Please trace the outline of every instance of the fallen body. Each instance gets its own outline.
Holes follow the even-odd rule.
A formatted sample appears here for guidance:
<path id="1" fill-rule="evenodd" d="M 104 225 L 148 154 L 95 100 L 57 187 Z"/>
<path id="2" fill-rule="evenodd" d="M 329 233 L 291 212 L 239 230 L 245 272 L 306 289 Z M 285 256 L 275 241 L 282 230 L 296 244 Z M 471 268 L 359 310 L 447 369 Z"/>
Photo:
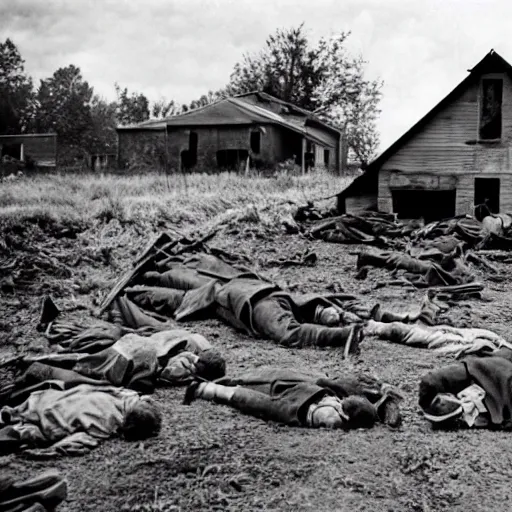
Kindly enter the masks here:
<path id="1" fill-rule="evenodd" d="M 357 262 L 357 269 L 370 266 L 384 268 L 393 271 L 402 270 L 406 271 L 405 277 L 412 283 L 418 286 L 424 287 L 433 286 L 446 286 L 464 284 L 475 280 L 468 267 L 464 264 L 460 258 L 452 255 L 448 255 L 444 256 L 442 261 L 438 263 L 427 259 L 420 259 L 404 253 L 396 252 L 372 250 L 359 254 Z"/>
<path id="2" fill-rule="evenodd" d="M 23 359 L 30 366 L 14 385 L 19 390 L 47 380 L 60 380 L 70 385 L 86 384 L 95 385 L 110 385 L 132 389 L 146 393 L 152 393 L 156 385 L 171 386 L 187 384 L 194 376 L 207 380 L 213 380 L 225 376 L 225 361 L 203 336 L 181 329 L 170 330 L 155 333 L 150 336 L 142 336 L 132 333 L 124 335 L 105 349 L 105 340 L 101 338 L 102 330 L 93 328 L 100 338 L 95 346 L 91 335 L 81 335 L 83 340 L 86 336 L 88 348 L 92 353 L 61 353 Z M 99 352 L 94 353 L 94 347 L 101 348 Z"/>
<path id="3" fill-rule="evenodd" d="M 294 296 L 254 274 L 243 272 L 210 255 L 198 254 L 191 258 L 165 267 L 169 269 L 162 272 L 154 271 L 145 272 L 134 286 L 128 287 L 116 298 L 110 311 L 113 320 L 133 328 L 149 326 L 163 329 L 170 317 L 179 320 L 190 320 L 199 316 L 214 315 L 236 328 L 254 336 L 267 338 L 287 347 L 299 348 L 310 346 L 343 348 L 345 355 L 359 352 L 359 345 L 363 338 L 361 324 L 370 317 L 371 308 L 363 305 L 352 295 L 342 294 L 321 296 L 317 295 Z M 426 314 L 424 308 L 414 314 L 387 314 L 388 320 L 415 321 Z"/>
<path id="4" fill-rule="evenodd" d="M 446 325 L 429 326 L 421 323 L 411 324 L 406 324 L 402 322 L 391 322 L 387 323 L 370 320 L 365 324 L 364 331 L 367 336 L 373 335 L 381 339 L 400 344 L 431 349 L 447 354 L 451 353 L 456 354 L 471 347 L 488 346 L 498 348 L 506 342 L 501 336 L 489 330 L 477 328 L 459 328 Z"/>
<path id="5" fill-rule="evenodd" d="M 156 404 L 147 396 L 141 396 L 135 391 L 108 386 L 94 386 L 83 384 L 65 390 L 63 382 L 53 381 L 44 384 L 46 389 L 34 390 L 23 403 L 14 407 L 3 406 L 0 410 L 0 453 L 4 454 L 27 448 L 30 454 L 37 456 L 75 455 L 84 453 L 96 446 L 101 441 L 115 434 L 121 434 L 126 440 L 139 440 L 158 435 L 161 428 L 161 413 Z"/>
<path id="6" fill-rule="evenodd" d="M 190 385 L 185 396 L 185 403 L 189 404 L 197 398 L 231 406 L 243 413 L 269 421 L 274 421 L 291 426 L 337 428 L 370 428 L 379 420 L 393 426 L 398 426 L 401 420 L 397 402 L 400 396 L 388 385 L 366 376 L 349 375 L 336 379 L 279 368 L 263 368 L 245 374 L 237 378 L 224 378 L 211 383 L 197 382 Z"/>
<path id="7" fill-rule="evenodd" d="M 419 404 L 428 420 L 436 425 L 450 427 L 457 426 L 508 429 L 512 428 L 512 391 L 510 384 L 512 377 L 512 350 L 504 347 L 485 357 L 467 356 L 462 360 L 458 362 L 428 373 L 421 379 L 419 391 Z"/>

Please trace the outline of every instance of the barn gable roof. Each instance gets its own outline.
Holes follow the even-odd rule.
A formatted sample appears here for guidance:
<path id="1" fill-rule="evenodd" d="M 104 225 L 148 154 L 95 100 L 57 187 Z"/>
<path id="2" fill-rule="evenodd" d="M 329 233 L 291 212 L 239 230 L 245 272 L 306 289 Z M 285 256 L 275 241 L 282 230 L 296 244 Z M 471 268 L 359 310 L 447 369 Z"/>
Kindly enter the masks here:
<path id="1" fill-rule="evenodd" d="M 460 95 L 471 83 L 475 77 L 486 73 L 497 72 L 504 72 L 512 75 L 512 66 L 495 51 L 492 48 L 489 53 L 471 69 L 469 69 L 469 75 L 463 80 L 445 97 L 436 105 L 423 117 L 367 166 L 365 173 L 357 178 L 339 194 L 341 198 L 360 189 L 364 183 L 373 182 L 370 178 L 370 175 L 378 172 L 382 165 L 418 133 L 441 111 Z"/>

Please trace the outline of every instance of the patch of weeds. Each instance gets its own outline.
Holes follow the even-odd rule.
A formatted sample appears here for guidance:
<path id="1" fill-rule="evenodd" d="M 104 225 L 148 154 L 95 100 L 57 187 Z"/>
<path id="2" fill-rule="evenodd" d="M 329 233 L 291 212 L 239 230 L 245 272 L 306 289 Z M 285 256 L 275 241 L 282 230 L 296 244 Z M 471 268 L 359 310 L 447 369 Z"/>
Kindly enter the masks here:
<path id="1" fill-rule="evenodd" d="M 97 184 L 91 185 L 90 194 L 90 200 L 96 200 L 104 198 L 107 198 L 111 196 L 111 185 L 103 183 L 99 183 Z"/>
<path id="2" fill-rule="evenodd" d="M 243 222 L 257 224 L 261 223 L 261 217 L 259 212 L 255 205 L 250 205 L 241 213 L 237 220 L 239 222 Z"/>
<path id="3" fill-rule="evenodd" d="M 99 220 L 101 222 L 108 223 L 115 219 L 122 223 L 126 222 L 127 218 L 126 209 L 123 203 L 121 198 L 117 196 L 113 196 L 109 195 L 109 196 L 102 200 L 94 216 L 94 218 Z"/>

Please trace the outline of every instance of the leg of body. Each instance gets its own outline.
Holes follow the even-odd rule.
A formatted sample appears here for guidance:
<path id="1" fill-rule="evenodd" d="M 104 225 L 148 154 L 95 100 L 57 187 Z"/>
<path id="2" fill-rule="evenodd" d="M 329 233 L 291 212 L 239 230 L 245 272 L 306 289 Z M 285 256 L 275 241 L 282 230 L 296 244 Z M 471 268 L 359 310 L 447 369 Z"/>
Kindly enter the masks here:
<path id="1" fill-rule="evenodd" d="M 299 323 L 295 316 L 291 305 L 285 297 L 268 297 L 258 302 L 253 309 L 253 325 L 259 333 L 287 347 L 297 347 L 312 346 L 325 347 L 329 346 L 338 347 L 344 347 L 352 334 L 353 335 L 355 327 L 328 327 L 315 324 Z"/>
<path id="2" fill-rule="evenodd" d="M 399 322 L 395 322 L 387 323 L 370 320 L 364 327 L 365 335 L 374 335 L 380 338 L 394 343 L 427 348 L 433 348 L 437 342 L 456 342 L 461 340 L 460 335 L 452 334 L 418 325 L 412 325 Z"/>
<path id="3" fill-rule="evenodd" d="M 198 398 L 230 406 L 243 413 L 248 415 L 270 421 L 275 421 L 283 423 L 290 424 L 290 417 L 297 416 L 290 413 L 286 404 L 281 400 L 273 398 L 266 394 L 239 386 L 226 386 L 210 382 L 208 383 L 201 383 L 195 390 L 195 398 Z"/>

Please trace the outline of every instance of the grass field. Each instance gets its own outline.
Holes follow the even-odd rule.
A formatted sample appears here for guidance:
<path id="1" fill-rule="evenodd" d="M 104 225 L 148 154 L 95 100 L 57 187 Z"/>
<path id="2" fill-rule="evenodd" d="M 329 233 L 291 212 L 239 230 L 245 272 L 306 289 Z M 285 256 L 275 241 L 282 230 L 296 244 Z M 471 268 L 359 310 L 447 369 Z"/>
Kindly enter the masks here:
<path id="1" fill-rule="evenodd" d="M 164 429 L 159 437 L 137 445 L 113 438 L 86 456 L 49 461 L 28 461 L 18 456 L 0 457 L 0 472 L 10 471 L 24 477 L 49 466 L 58 468 L 69 478 L 69 499 L 57 509 L 62 512 L 101 511 L 187 512 L 192 511 L 274 511 L 278 512 L 393 511 L 508 511 L 510 502 L 511 454 L 509 433 L 484 431 L 433 432 L 417 410 L 417 383 L 423 373 L 452 359 L 424 350 L 400 346 L 366 338 L 359 359 L 344 361 L 337 350 L 286 349 L 264 340 L 255 340 L 213 319 L 186 323 L 184 327 L 204 335 L 225 355 L 231 375 L 261 365 L 274 365 L 338 375 L 348 370 L 368 371 L 399 387 L 404 395 L 402 428 L 393 430 L 380 426 L 368 431 L 337 432 L 284 427 L 241 415 L 226 407 L 205 403 L 182 406 L 183 389 L 159 389 L 155 395 L 164 412 Z M 279 220 L 307 201 L 330 196 L 342 189 L 349 180 L 320 174 L 303 177 L 243 178 L 231 174 L 213 175 L 167 176 L 152 174 L 136 176 L 43 176 L 0 184 L 0 262 L 17 261 L 11 276 L 0 272 L 0 355 L 49 351 L 48 343 L 36 329 L 41 297 L 50 293 L 66 317 L 90 320 L 97 304 L 152 236 L 162 230 L 187 234 L 219 229 L 211 244 L 247 256 L 253 261 L 255 268 L 281 286 L 299 293 L 327 292 L 333 284 L 373 305 L 377 301 L 399 312 L 417 306 L 424 292 L 397 288 L 374 289 L 372 275 L 365 281 L 355 281 L 355 247 L 309 240 L 299 235 L 284 235 Z M 487 327 L 507 337 L 512 308 L 509 282 L 495 283 L 483 276 L 486 302 L 462 301 L 449 309 L 454 325 Z M 309 248 L 319 255 L 316 267 L 269 268 L 265 261 Z M 504 275 L 508 273 L 507 265 L 497 264 Z M 321 204 L 333 205 L 333 198 Z"/>
<path id="2" fill-rule="evenodd" d="M 349 183 L 351 178 L 337 177 L 327 173 L 319 172 L 302 177 L 281 174 L 276 178 L 247 178 L 231 173 L 223 173 L 216 175 L 198 173 L 186 175 L 143 174 L 126 176 L 112 175 L 67 175 L 41 176 L 0 184 L 0 220 L 12 221 L 42 216 L 65 222 L 76 221 L 89 224 L 114 218 L 122 222 L 138 224 L 169 224 L 186 228 L 223 221 L 228 216 L 248 214 L 251 210 L 260 213 L 262 222 L 274 222 L 273 216 L 291 211 L 291 203 L 304 204 L 309 200 L 331 196 L 342 190 Z"/>

